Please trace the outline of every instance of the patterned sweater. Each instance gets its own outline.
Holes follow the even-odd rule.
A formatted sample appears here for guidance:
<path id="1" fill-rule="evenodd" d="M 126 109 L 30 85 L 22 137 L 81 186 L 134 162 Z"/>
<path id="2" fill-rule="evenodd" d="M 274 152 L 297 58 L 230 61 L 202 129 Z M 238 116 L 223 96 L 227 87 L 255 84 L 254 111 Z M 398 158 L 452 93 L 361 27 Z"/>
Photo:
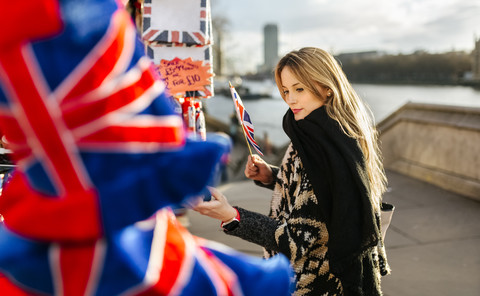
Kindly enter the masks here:
<path id="1" fill-rule="evenodd" d="M 328 243 L 329 235 L 325 222 L 319 218 L 319 203 L 297 153 L 290 144 L 282 161 L 281 169 L 272 167 L 275 181 L 269 186 L 264 186 L 274 190 L 271 205 L 269 217 L 261 214 L 238 208 L 241 218 L 240 226 L 232 231 L 226 231 L 227 234 L 236 236 L 264 247 L 265 257 L 268 258 L 278 253 L 282 253 L 290 259 L 295 275 L 294 281 L 297 286 L 293 295 L 299 296 L 304 295 L 344 295 L 344 290 L 340 281 L 334 274 L 330 272 L 328 256 Z M 379 268 L 375 268 L 372 281 L 380 281 L 380 273 Z M 374 266 L 378 267 L 378 254 L 373 254 Z M 258 185 L 263 186 L 258 181 Z"/>

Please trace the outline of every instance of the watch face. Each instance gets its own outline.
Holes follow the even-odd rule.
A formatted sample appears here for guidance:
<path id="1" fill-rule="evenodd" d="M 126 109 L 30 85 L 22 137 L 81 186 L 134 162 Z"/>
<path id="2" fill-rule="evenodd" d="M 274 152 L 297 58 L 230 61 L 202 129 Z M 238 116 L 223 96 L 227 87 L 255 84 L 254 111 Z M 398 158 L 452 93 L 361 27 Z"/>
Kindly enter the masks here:
<path id="1" fill-rule="evenodd" d="M 231 231 L 237 228 L 238 227 L 240 222 L 236 219 L 232 221 L 227 224 L 225 224 L 221 227 L 224 227 L 222 228 L 228 231 Z"/>

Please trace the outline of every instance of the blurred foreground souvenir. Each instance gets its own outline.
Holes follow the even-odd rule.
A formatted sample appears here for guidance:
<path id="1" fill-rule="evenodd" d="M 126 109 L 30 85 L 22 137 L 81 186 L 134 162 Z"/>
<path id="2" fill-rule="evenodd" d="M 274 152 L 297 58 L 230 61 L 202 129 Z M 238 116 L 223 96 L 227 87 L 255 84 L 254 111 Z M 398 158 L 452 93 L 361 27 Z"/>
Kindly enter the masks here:
<path id="1" fill-rule="evenodd" d="M 212 180 L 216 166 L 228 148 L 223 142 L 213 140 L 199 141 L 187 140 L 183 119 L 173 111 L 171 100 L 150 59 L 144 55 L 144 49 L 129 14 L 115 0 L 26 0 L 5 2 L 4 8 L 9 12 L 0 19 L 2 30 L 0 34 L 0 128 L 8 141 L 16 168 L 0 199 L 0 213 L 4 219 L 0 224 L 0 295 L 144 295 L 289 295 L 289 262 L 283 255 L 267 261 L 239 253 L 222 245 L 195 237 L 178 223 L 170 208 L 205 192 L 205 186 Z"/>

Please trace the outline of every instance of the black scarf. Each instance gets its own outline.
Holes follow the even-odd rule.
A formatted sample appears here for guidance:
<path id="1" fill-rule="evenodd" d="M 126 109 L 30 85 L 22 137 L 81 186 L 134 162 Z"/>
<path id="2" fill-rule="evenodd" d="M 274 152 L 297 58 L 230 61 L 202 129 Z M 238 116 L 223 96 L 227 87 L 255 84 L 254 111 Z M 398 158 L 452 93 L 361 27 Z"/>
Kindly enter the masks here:
<path id="1" fill-rule="evenodd" d="M 291 140 L 294 148 L 297 150 L 321 207 L 321 215 L 326 221 L 329 237 L 328 243 L 330 268 L 341 280 L 343 285 L 361 291 L 363 268 L 369 268 L 362 265 L 363 259 L 368 250 L 377 245 L 380 236 L 379 227 L 369 198 L 370 194 L 370 188 L 367 175 L 364 156 L 357 140 L 348 136 L 342 131 L 338 122 L 329 117 L 323 105 L 312 112 L 302 120 L 295 121 L 293 112 L 289 109 L 283 119 L 283 126 L 284 130 Z"/>

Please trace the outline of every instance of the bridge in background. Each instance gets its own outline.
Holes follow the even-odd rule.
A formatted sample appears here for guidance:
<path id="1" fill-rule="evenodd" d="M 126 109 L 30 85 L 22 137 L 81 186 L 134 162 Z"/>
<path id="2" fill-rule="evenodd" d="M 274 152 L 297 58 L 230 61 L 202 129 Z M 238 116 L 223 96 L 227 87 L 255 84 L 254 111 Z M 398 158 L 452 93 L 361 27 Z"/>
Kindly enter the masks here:
<path id="1" fill-rule="evenodd" d="M 480 108 L 437 105 L 412 103 L 408 103 L 399 109 L 377 125 L 380 135 L 381 147 L 384 158 L 384 163 L 386 168 L 435 185 L 439 187 L 480 201 Z"/>

